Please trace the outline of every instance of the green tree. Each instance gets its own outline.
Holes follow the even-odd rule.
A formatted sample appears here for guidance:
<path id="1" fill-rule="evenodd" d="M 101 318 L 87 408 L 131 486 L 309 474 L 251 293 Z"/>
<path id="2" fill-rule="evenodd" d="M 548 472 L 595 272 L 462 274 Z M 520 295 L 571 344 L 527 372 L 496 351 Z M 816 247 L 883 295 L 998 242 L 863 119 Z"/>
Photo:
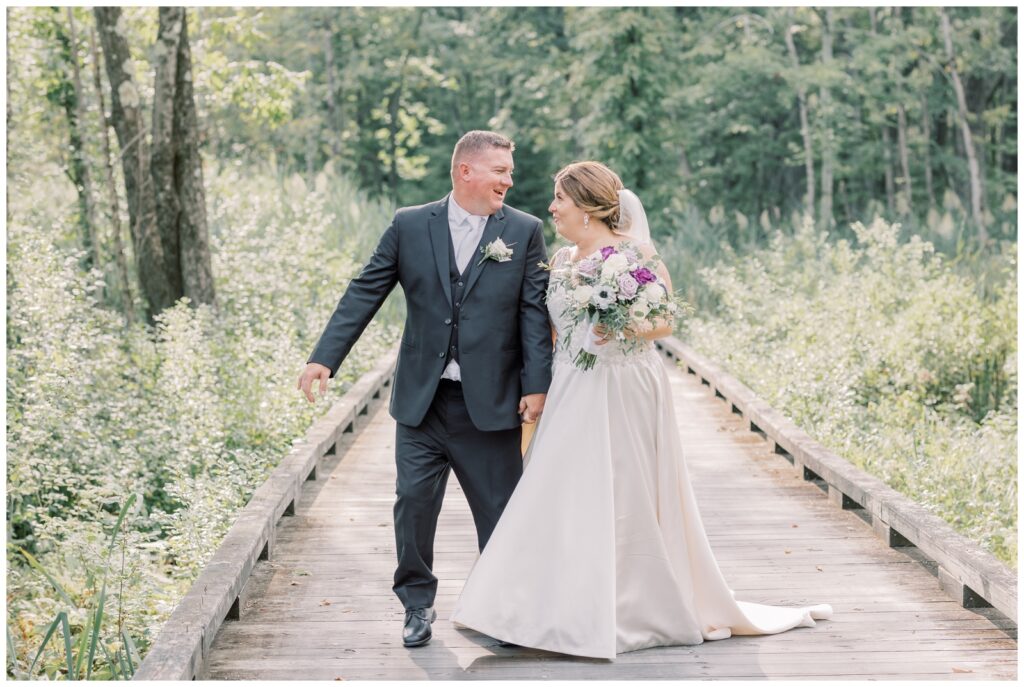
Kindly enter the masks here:
<path id="1" fill-rule="evenodd" d="M 604 161 L 621 176 L 625 185 L 641 194 L 654 217 L 663 214 L 680 185 L 680 169 L 677 132 L 672 126 L 666 103 L 678 57 L 677 18 L 673 10 L 662 8 L 602 9 L 579 8 L 567 13 L 567 28 L 577 64 L 568 82 L 569 95 L 574 101 L 580 114 L 575 133 L 585 156 Z"/>

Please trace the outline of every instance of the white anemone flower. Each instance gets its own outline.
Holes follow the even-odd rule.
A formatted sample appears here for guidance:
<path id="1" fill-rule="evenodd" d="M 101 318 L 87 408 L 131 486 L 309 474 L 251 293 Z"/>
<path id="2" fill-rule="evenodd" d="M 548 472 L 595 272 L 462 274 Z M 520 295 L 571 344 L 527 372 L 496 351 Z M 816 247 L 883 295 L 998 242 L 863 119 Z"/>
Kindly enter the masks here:
<path id="1" fill-rule="evenodd" d="M 595 306 L 602 310 L 607 309 L 616 299 L 616 291 L 614 287 L 610 285 L 599 285 L 594 291 L 591 301 Z"/>

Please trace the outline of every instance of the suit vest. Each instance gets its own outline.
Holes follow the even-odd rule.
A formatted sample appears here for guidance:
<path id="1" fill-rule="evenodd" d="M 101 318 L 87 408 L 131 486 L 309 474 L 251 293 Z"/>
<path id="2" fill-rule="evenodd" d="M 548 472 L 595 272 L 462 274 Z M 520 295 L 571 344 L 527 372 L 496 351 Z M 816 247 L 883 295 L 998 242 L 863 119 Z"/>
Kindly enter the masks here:
<path id="1" fill-rule="evenodd" d="M 447 348 L 445 368 L 452 359 L 459 364 L 458 335 L 458 330 L 464 291 L 469 278 L 475 267 L 473 256 L 464 272 L 459 274 L 451 233 L 448 232 L 449 271 L 452 299 L 452 314 L 450 321 L 446 320 L 446 324 L 451 324 L 450 337 Z"/>

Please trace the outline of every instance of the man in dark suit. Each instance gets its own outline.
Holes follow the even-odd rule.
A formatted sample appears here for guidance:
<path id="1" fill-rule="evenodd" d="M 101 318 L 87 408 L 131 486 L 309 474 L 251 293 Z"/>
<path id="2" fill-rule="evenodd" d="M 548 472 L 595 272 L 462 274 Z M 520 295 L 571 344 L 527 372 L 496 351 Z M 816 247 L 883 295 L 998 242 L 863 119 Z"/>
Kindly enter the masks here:
<path id="1" fill-rule="evenodd" d="M 389 411 L 397 422 L 396 443 L 397 478 L 394 517 L 398 561 L 393 588 L 405 608 L 404 646 L 421 646 L 430 641 L 437 581 L 432 572 L 434 534 L 450 469 L 454 470 L 470 505 L 482 551 L 522 472 L 520 441 L 523 423 L 534 423 L 541 413 L 551 377 L 552 343 L 544 297 L 549 276 L 538 264 L 547 258 L 540 219 L 503 204 L 512 182 L 514 144 L 508 138 L 490 131 L 470 131 L 457 142 L 451 163 L 452 192 L 442 200 L 398 210 L 363 271 L 350 282 L 297 383 L 311 402 L 313 380 L 319 380 L 320 394 L 397 282 L 401 284 L 407 300 L 407 313 Z"/>

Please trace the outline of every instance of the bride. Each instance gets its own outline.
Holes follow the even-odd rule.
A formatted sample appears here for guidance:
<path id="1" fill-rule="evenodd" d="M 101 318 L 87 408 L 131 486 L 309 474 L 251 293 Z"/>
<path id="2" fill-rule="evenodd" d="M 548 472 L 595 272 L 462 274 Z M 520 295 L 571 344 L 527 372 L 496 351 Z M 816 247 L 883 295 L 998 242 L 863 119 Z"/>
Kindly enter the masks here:
<path id="1" fill-rule="evenodd" d="M 790 608 L 737 601 L 717 565 L 704 530 L 684 460 L 667 373 L 651 341 L 671 334 L 671 322 L 634 334 L 648 343 L 629 347 L 605 338 L 604 330 L 571 332 L 563 314 L 567 301 L 566 271 L 569 264 L 597 253 L 601 248 L 629 242 L 646 257 L 654 255 L 645 214 L 639 200 L 609 168 L 597 162 L 576 162 L 556 174 L 551 211 L 558 233 L 572 243 L 554 254 L 547 304 L 556 339 L 552 381 L 543 415 L 524 460 L 524 473 L 485 549 L 471 571 L 451 617 L 452 621 L 512 644 L 580 656 L 613 659 L 617 654 L 655 646 L 688 645 L 740 635 L 772 634 L 832 617 L 830 605 Z M 586 336 L 597 337 L 597 363 L 591 370 L 579 370 L 572 362 Z M 658 276 L 672 289 L 667 269 L 659 262 Z"/>

